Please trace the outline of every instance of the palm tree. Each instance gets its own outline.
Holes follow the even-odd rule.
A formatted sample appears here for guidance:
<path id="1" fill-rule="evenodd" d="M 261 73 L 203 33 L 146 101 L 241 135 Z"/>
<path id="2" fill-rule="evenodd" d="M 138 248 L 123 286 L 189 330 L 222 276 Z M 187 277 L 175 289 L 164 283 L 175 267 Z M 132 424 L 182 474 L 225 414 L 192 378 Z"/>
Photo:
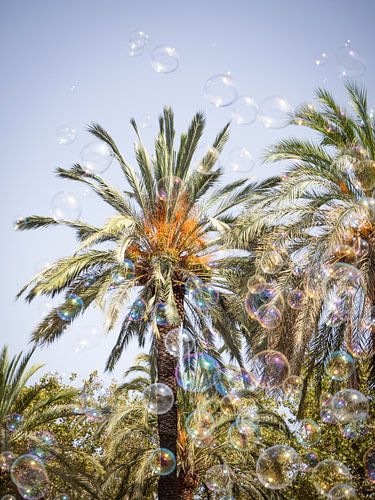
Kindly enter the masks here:
<path id="1" fill-rule="evenodd" d="M 231 353 L 241 364 L 240 335 L 233 327 L 230 317 L 225 313 L 225 304 L 217 294 L 215 287 L 225 288 L 225 283 L 214 266 L 215 253 L 220 247 L 220 234 L 227 229 L 236 216 L 230 212 L 246 199 L 249 190 L 244 179 L 221 187 L 217 185 L 223 171 L 219 168 L 214 169 L 219 155 L 228 137 L 228 124 L 217 136 L 212 145 L 199 161 L 196 170 L 192 166 L 192 158 L 202 134 L 205 120 L 201 112 L 196 114 L 186 134 L 182 134 L 178 150 L 174 149 L 174 118 L 171 110 L 166 107 L 159 121 L 159 132 L 155 142 L 155 154 L 151 159 L 142 142 L 135 121 L 131 120 L 137 139 L 135 154 L 139 170 L 135 170 L 122 156 L 114 141 L 105 130 L 95 123 L 89 127 L 90 132 L 109 147 L 118 162 L 128 184 L 128 190 L 122 192 L 109 184 L 99 176 L 85 170 L 84 165 L 75 164 L 70 170 L 59 168 L 57 172 L 60 177 L 84 183 L 117 212 L 99 228 L 78 220 L 56 220 L 51 217 L 30 216 L 17 222 L 17 228 L 23 230 L 62 224 L 77 230 L 79 244 L 74 254 L 55 262 L 36 276 L 21 290 L 20 295 L 27 291 L 26 300 L 30 301 L 40 294 L 52 296 L 65 291 L 66 302 L 59 308 L 55 308 L 38 326 L 31 337 L 37 344 L 48 344 L 57 339 L 65 330 L 67 323 L 59 312 L 62 308 L 71 320 L 95 303 L 105 309 L 107 330 L 114 327 L 132 292 L 137 292 L 137 298 L 123 319 L 119 335 L 107 362 L 107 369 L 112 369 L 131 339 L 136 337 L 141 347 L 150 335 L 153 358 L 153 374 L 157 371 L 158 381 L 169 386 L 176 397 L 176 358 L 167 352 L 164 340 L 170 330 L 182 325 L 197 338 L 196 332 L 211 332 L 207 327 L 218 325 Z M 170 412 L 158 418 L 159 446 L 170 449 L 176 455 L 177 409 L 175 404 Z M 177 477 L 174 473 L 159 480 L 159 499 L 177 498 Z M 185 289 L 186 282 L 195 290 L 192 297 Z M 103 250 L 96 247 L 104 243 Z M 199 346 L 204 339 L 197 339 Z"/>
<path id="2" fill-rule="evenodd" d="M 375 201 L 373 194 L 375 183 L 375 123 L 373 114 L 368 110 L 366 92 L 352 83 L 346 83 L 350 104 L 349 111 L 340 106 L 329 92 L 321 89 L 316 92 L 317 106 L 310 104 L 302 105 L 293 115 L 291 123 L 306 127 L 318 135 L 313 141 L 293 138 L 282 140 L 267 150 L 266 162 L 287 161 L 290 165 L 283 175 L 271 178 L 253 187 L 253 193 L 246 210 L 229 238 L 230 242 L 253 252 L 242 273 L 234 280 L 244 299 L 245 280 L 251 275 L 260 281 L 265 280 L 274 287 L 275 301 L 285 304 L 282 322 L 273 329 L 259 329 L 258 317 L 252 316 L 259 333 L 251 341 L 250 352 L 255 352 L 258 340 L 282 351 L 288 356 L 293 374 L 297 374 L 304 370 L 306 391 L 309 378 L 315 375 L 319 395 L 326 361 L 332 352 L 342 349 L 363 357 L 363 374 L 358 367 L 348 383 L 358 385 L 360 377 L 374 387 L 375 373 L 375 331 L 374 327 L 375 283 Z M 299 303 L 289 307 L 294 297 L 288 292 L 300 290 Z"/>
<path id="3" fill-rule="evenodd" d="M 233 481 L 229 486 L 227 495 L 233 494 L 237 498 L 272 499 L 285 498 L 282 493 L 273 492 L 262 487 L 255 477 L 255 464 L 261 449 L 270 445 L 275 436 L 282 440 L 289 436 L 288 428 L 280 416 L 264 408 L 257 393 L 244 390 L 241 392 L 243 409 L 248 405 L 257 408 L 257 423 L 263 434 L 268 432 L 268 436 L 255 442 L 245 451 L 234 448 L 228 437 L 228 429 L 236 420 L 237 414 L 233 412 L 224 413 L 220 405 L 221 398 L 215 390 L 202 393 L 185 391 L 178 389 L 178 449 L 179 465 L 177 473 L 180 484 L 180 495 L 183 500 L 192 500 L 196 494 L 201 498 L 211 498 L 210 493 L 205 483 L 206 472 L 213 466 L 225 463 L 233 472 Z M 158 445 L 155 437 L 157 425 L 156 416 L 146 411 L 142 394 L 152 381 L 149 356 L 139 354 L 136 365 L 125 372 L 125 382 L 119 386 L 116 392 L 116 402 L 109 422 L 105 429 L 107 445 L 105 445 L 108 476 L 103 486 L 102 495 L 107 497 L 108 492 L 116 492 L 114 498 L 145 499 L 152 498 L 156 490 L 156 479 L 150 468 L 150 458 Z M 211 428 L 213 440 L 203 444 L 197 443 L 187 431 L 188 416 L 194 411 L 209 412 L 216 418 Z"/>

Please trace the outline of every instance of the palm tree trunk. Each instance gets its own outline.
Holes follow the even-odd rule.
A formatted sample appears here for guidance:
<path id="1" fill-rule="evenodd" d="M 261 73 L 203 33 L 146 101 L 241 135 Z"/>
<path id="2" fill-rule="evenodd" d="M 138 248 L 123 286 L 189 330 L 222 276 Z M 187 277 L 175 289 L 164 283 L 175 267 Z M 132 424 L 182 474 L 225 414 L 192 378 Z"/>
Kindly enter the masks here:
<path id="1" fill-rule="evenodd" d="M 177 386 L 175 374 L 177 363 L 176 358 L 169 354 L 166 349 L 164 341 L 165 337 L 170 330 L 177 326 L 173 326 L 159 327 L 159 337 L 157 341 L 157 358 L 158 382 L 169 386 L 173 393 L 174 397 L 174 404 L 170 411 L 164 414 L 158 416 L 158 429 L 160 448 L 166 448 L 172 451 L 177 459 Z M 176 500 L 180 498 L 177 474 L 177 469 L 170 474 L 165 476 L 160 476 L 158 486 L 158 500 Z M 179 287 L 174 289 L 174 295 L 181 322 L 183 321 L 184 315 L 184 287 Z"/>
<path id="2" fill-rule="evenodd" d="M 180 496 L 181 500 L 193 500 L 194 490 L 194 488 L 184 488 L 186 489 L 181 489 L 180 494 Z"/>

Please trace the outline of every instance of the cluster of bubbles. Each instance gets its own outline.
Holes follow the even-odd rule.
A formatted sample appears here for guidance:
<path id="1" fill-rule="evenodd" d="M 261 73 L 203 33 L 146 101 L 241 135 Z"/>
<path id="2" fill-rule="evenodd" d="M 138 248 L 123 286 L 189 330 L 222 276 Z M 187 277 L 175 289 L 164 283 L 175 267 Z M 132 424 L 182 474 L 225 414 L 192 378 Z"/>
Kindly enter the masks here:
<path id="1" fill-rule="evenodd" d="M 207 311 L 217 304 L 219 300 L 219 294 L 213 286 L 208 283 L 204 283 L 199 277 L 194 276 L 187 279 L 185 283 L 185 290 L 187 294 L 191 296 L 193 301 L 201 312 Z"/>
<path id="2" fill-rule="evenodd" d="M 353 79 L 360 78 L 366 72 L 366 63 L 358 49 L 353 46 L 350 40 L 347 40 L 344 45 L 337 49 L 334 56 L 335 61 L 338 68 L 338 74 L 339 78 L 348 78 Z M 329 61 L 328 53 L 323 51 L 315 55 L 314 63 L 318 68 L 326 66 Z"/>

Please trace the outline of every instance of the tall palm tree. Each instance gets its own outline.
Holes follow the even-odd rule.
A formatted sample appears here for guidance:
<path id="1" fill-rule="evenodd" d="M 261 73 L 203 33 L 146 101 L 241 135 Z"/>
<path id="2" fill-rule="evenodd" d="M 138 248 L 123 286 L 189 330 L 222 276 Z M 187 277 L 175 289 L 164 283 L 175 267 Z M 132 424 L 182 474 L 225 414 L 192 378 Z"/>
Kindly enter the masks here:
<path id="1" fill-rule="evenodd" d="M 135 148 L 138 172 L 124 159 L 114 141 L 105 130 L 95 123 L 88 128 L 92 134 L 109 146 L 127 181 L 127 191 L 121 191 L 110 185 L 98 175 L 88 172 L 83 165 L 76 164 L 69 170 L 59 168 L 57 172 L 60 177 L 84 183 L 117 212 L 99 228 L 78 220 L 56 220 L 51 217 L 32 216 L 18 221 L 17 228 L 23 230 L 62 224 L 77 230 L 79 244 L 74 254 L 58 260 L 31 280 L 19 294 L 27 292 L 26 300 L 30 301 L 40 294 L 52 296 L 65 291 L 66 301 L 60 308 L 73 308 L 73 314 L 68 314 L 70 321 L 95 303 L 105 309 L 107 330 L 111 330 L 123 314 L 120 332 L 107 362 L 107 369 L 112 369 L 131 339 L 135 336 L 142 347 L 150 334 L 153 357 L 153 374 L 157 371 L 158 381 L 168 385 L 176 396 L 176 358 L 167 352 L 164 341 L 170 330 L 182 325 L 196 337 L 198 332 L 211 332 L 207 327 L 218 325 L 232 355 L 241 363 L 240 334 L 232 327 L 231 318 L 225 314 L 225 303 L 218 297 L 214 286 L 226 287 L 214 265 L 215 253 L 220 247 L 220 235 L 236 217 L 231 211 L 245 200 L 249 190 L 244 179 L 221 187 L 217 186 L 223 170 L 215 167 L 220 153 L 228 137 L 228 125 L 218 134 L 211 147 L 199 159 L 197 168 L 193 168 L 192 159 L 203 131 L 205 119 L 201 112 L 196 114 L 186 135 L 182 133 L 178 150 L 174 148 L 174 118 L 171 109 L 165 108 L 159 122 L 159 132 L 155 141 L 155 154 L 151 159 L 143 144 L 135 122 L 130 120 L 137 136 Z M 37 327 L 32 338 L 39 344 L 50 344 L 63 333 L 67 324 L 56 307 Z M 176 453 L 177 409 L 175 404 L 168 413 L 158 418 L 159 445 Z M 159 494 L 160 499 L 177 498 L 177 477 L 175 473 L 160 479 Z M 137 291 L 137 298 L 127 315 L 123 311 L 132 291 Z M 190 289 L 196 288 L 193 299 L 184 286 L 189 279 Z M 96 245 L 106 244 L 100 251 Z"/>
<path id="2" fill-rule="evenodd" d="M 261 282 L 264 278 L 274 286 L 276 302 L 285 304 L 282 322 L 271 331 L 266 329 L 260 330 L 254 340 L 265 339 L 269 347 L 276 347 L 288 356 L 293 373 L 297 374 L 304 368 L 306 391 L 308 379 L 315 373 L 319 393 L 327 357 L 334 351 L 342 349 L 364 357 L 364 367 L 370 362 L 370 370 L 362 374 L 374 388 L 375 372 L 375 331 L 374 327 L 375 283 L 375 201 L 373 194 L 375 183 L 375 124 L 373 112 L 368 109 L 366 91 L 351 83 L 346 83 L 350 106 L 348 110 L 340 106 L 329 92 L 321 89 L 316 92 L 317 104 L 302 105 L 293 115 L 291 123 L 306 127 L 317 134 L 316 140 L 290 138 L 282 140 L 267 150 L 266 162 L 285 161 L 290 163 L 284 174 L 267 180 L 253 187 L 253 193 L 246 210 L 228 240 L 252 251 L 247 267 Z M 292 309 L 288 303 L 288 293 L 292 290 L 300 290 L 299 303 Z M 236 284 L 241 291 L 250 274 L 241 273 Z M 361 374 L 359 369 L 350 380 L 350 385 L 356 385 Z M 252 352 L 257 349 L 253 339 Z"/>

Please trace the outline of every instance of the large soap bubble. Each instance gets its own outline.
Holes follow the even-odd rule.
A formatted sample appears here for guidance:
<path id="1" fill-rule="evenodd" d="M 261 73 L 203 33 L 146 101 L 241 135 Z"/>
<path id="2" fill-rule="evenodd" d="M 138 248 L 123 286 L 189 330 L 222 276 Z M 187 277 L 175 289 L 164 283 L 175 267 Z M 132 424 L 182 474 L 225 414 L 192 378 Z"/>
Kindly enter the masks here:
<path id="1" fill-rule="evenodd" d="M 171 474 L 175 470 L 176 466 L 176 459 L 174 453 L 170 450 L 166 448 L 160 448 L 155 450 L 150 457 L 149 462 L 150 467 L 153 473 L 157 475 L 164 476 Z"/>
<path id="2" fill-rule="evenodd" d="M 369 412 L 369 402 L 367 397 L 360 392 L 354 389 L 343 389 L 335 394 L 332 399 L 331 405 L 334 418 L 341 424 L 346 424 L 350 422 L 363 420 L 367 419 Z"/>
<path id="3" fill-rule="evenodd" d="M 347 484 L 338 484 L 331 489 L 328 496 L 330 500 L 358 500 L 358 496 L 355 489 L 351 485 Z"/>
<path id="4" fill-rule="evenodd" d="M 276 445 L 261 451 L 261 452 L 257 461 L 256 468 L 256 474 L 260 482 L 267 488 L 275 490 L 286 488 L 294 481 L 299 471 L 299 455 L 292 447 L 285 445 Z"/>
<path id="5" fill-rule="evenodd" d="M 359 51 L 351 45 L 350 41 L 347 41 L 344 46 L 340 47 L 336 52 L 336 58 L 340 71 L 339 77 L 347 78 L 359 78 L 365 73 L 366 69 L 366 64 Z"/>
<path id="6" fill-rule="evenodd" d="M 48 484 L 48 477 L 42 461 L 33 455 L 29 454 L 18 456 L 11 466 L 11 478 L 14 484 L 19 488 L 38 488 L 45 489 Z"/>
<path id="7" fill-rule="evenodd" d="M 222 107 L 227 106 L 231 104 L 236 100 L 237 96 L 237 89 L 233 79 L 230 75 L 226 74 L 220 74 L 210 77 L 206 82 L 204 88 L 204 95 L 207 100 L 216 107 Z"/>
<path id="8" fill-rule="evenodd" d="M 177 357 L 181 355 L 185 356 L 194 350 L 195 342 L 193 337 L 187 329 L 181 328 L 175 328 L 166 334 L 164 341 L 166 349 L 171 355 Z"/>
<path id="9" fill-rule="evenodd" d="M 82 149 L 81 153 L 80 164 L 83 169 L 87 174 L 92 175 L 100 174 L 107 170 L 111 164 L 113 160 L 114 155 L 112 150 L 106 142 L 98 140 L 99 141 L 93 141 L 88 144 Z"/>
<path id="10" fill-rule="evenodd" d="M 174 47 L 163 45 L 159 45 L 153 49 L 151 56 L 151 65 L 154 70 L 159 73 L 169 73 L 174 72 L 178 68 L 179 64 L 179 57 L 177 51 Z"/>
<path id="11" fill-rule="evenodd" d="M 8 472 L 10 469 L 12 464 L 16 458 L 16 455 L 9 451 L 4 451 L 0 453 L 0 470 Z"/>
<path id="12" fill-rule="evenodd" d="M 290 368 L 287 358 L 280 352 L 273 350 L 265 350 L 255 355 L 250 362 L 252 372 L 258 380 L 260 387 L 268 389 L 282 386 L 289 375 Z"/>
<path id="13" fill-rule="evenodd" d="M 331 459 L 325 459 L 318 464 L 311 472 L 311 480 L 315 488 L 320 495 L 327 497 L 331 489 L 336 485 L 350 482 L 351 478 L 351 473 L 347 467 L 339 461 Z"/>
<path id="14" fill-rule="evenodd" d="M 308 419 L 303 419 L 299 424 L 296 433 L 296 437 L 298 442 L 304 446 L 313 446 L 317 444 L 320 440 L 321 436 L 321 430 L 319 425 L 314 420 Z"/>
<path id="15" fill-rule="evenodd" d="M 292 110 L 290 105 L 286 99 L 282 97 L 278 96 L 272 96 L 262 101 L 259 106 L 258 115 L 258 120 L 267 128 L 272 128 L 276 129 L 283 128 L 287 126 L 290 118 L 289 115 Z"/>
<path id="16" fill-rule="evenodd" d="M 166 413 L 173 407 L 174 401 L 174 396 L 172 391 L 169 386 L 162 383 L 154 383 L 146 388 L 143 394 L 144 403 L 148 411 L 152 413 L 160 415 Z"/>
<path id="17" fill-rule="evenodd" d="M 235 476 L 232 470 L 228 465 L 224 464 L 212 466 L 206 473 L 205 478 L 205 483 L 208 489 L 216 493 L 227 493 L 231 490 L 233 483 L 235 479 Z"/>
<path id="18" fill-rule="evenodd" d="M 60 145 L 68 145 L 72 143 L 76 139 L 77 135 L 77 133 L 75 129 L 69 126 L 65 125 L 61 125 L 56 129 L 56 133 L 57 141 Z"/>
<path id="19" fill-rule="evenodd" d="M 51 202 L 51 214 L 57 221 L 66 220 L 74 221 L 80 218 L 81 212 L 81 206 L 79 201 L 77 197 L 72 193 L 63 191 L 56 194 L 53 198 Z"/>
<path id="20" fill-rule="evenodd" d="M 214 423 L 214 419 L 211 413 L 207 411 L 203 410 L 194 410 L 188 417 L 185 424 L 187 432 L 191 436 L 194 441 L 207 441 L 207 439 L 211 437 L 211 433 Z"/>
<path id="21" fill-rule="evenodd" d="M 258 111 L 258 107 L 255 100 L 253 98 L 246 96 L 239 96 L 233 104 L 232 113 L 233 121 L 239 125 L 247 125 L 253 123 L 256 119 Z"/>
<path id="22" fill-rule="evenodd" d="M 333 380 L 342 381 L 347 379 L 353 374 L 355 367 L 355 363 L 353 358 L 347 352 L 341 351 L 336 351 L 331 353 L 327 360 L 325 364 L 325 370 L 328 376 Z"/>

